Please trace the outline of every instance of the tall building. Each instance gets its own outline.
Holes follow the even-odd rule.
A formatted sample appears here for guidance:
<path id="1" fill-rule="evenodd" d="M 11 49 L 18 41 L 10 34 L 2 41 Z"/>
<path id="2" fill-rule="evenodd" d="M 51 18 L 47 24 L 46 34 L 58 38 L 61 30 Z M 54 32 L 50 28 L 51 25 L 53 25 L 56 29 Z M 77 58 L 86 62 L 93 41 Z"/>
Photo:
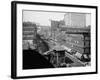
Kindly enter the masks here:
<path id="1" fill-rule="evenodd" d="M 91 50 L 90 45 L 90 41 L 91 43 L 90 38 L 90 30 L 91 26 L 89 25 L 91 25 L 90 18 L 91 20 L 91 15 L 90 14 L 82 13 L 75 13 L 69 12 L 64 15 L 64 19 L 65 25 L 61 26 L 60 25 L 61 31 L 65 31 L 66 33 L 66 44 L 64 44 L 68 47 L 81 53 L 85 53 L 90 54 L 90 48 Z"/>
<path id="2" fill-rule="evenodd" d="M 85 27 L 86 25 L 86 14 L 84 13 L 75 13 L 69 12 L 65 14 L 64 17 L 65 25 L 69 27 Z"/>

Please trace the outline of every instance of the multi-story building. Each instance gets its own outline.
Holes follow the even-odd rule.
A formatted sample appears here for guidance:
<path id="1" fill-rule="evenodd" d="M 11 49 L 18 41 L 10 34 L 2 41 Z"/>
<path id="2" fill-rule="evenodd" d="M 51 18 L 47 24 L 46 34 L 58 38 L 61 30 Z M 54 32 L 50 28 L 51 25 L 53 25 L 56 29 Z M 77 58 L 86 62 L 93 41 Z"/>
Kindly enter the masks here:
<path id="1" fill-rule="evenodd" d="M 74 13 L 68 12 L 70 13 L 66 13 L 64 16 L 64 20 L 62 21 L 64 21 L 63 25 L 60 25 L 60 21 L 53 21 L 52 19 L 51 23 L 51 27 L 52 29 L 50 30 L 54 31 L 52 33 L 54 37 L 54 38 L 58 40 L 58 44 L 59 43 L 63 44 L 69 48 L 71 48 L 71 49 L 79 52 L 80 53 L 90 53 L 90 25 L 89 18 L 90 20 L 90 15 L 85 13 Z"/>
<path id="2" fill-rule="evenodd" d="M 84 13 L 75 13 L 69 12 L 65 14 L 64 17 L 65 25 L 68 27 L 77 27 L 75 28 L 80 27 L 78 28 L 82 27 L 85 27 L 86 25 L 86 14 Z"/>
<path id="3" fill-rule="evenodd" d="M 73 50 L 78 51 L 80 53 L 90 53 L 90 29 L 88 28 L 72 28 L 64 27 L 60 29 L 62 30 L 60 31 L 65 31 L 66 35 L 65 41 L 64 44 L 65 45 Z"/>
<path id="4" fill-rule="evenodd" d="M 65 24 L 66 25 L 60 26 L 61 30 L 66 32 L 66 46 L 70 47 L 72 49 L 77 51 L 81 53 L 90 53 L 90 14 L 82 13 L 76 13 L 68 12 L 70 13 L 66 13 L 64 16 L 64 20 Z"/>
<path id="5" fill-rule="evenodd" d="M 34 47 L 33 44 L 33 38 L 34 40 L 36 36 L 35 36 L 37 32 L 37 28 L 35 23 L 27 22 L 23 22 L 23 49 L 28 49 L 30 47 Z"/>

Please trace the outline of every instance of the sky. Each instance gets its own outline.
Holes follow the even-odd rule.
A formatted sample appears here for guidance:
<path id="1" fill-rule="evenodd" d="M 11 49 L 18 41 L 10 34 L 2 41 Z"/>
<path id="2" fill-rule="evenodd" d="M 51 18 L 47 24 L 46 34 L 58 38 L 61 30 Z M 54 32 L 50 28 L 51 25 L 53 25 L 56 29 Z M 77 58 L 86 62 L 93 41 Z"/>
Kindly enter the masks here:
<path id="1" fill-rule="evenodd" d="M 51 24 L 50 20 L 55 20 L 59 21 L 64 19 L 64 15 L 67 13 L 57 12 L 52 12 L 48 11 L 50 12 L 42 11 L 33 11 L 29 10 L 31 11 L 27 10 L 24 10 L 23 13 L 23 20 L 24 22 L 28 22 L 28 21 L 37 23 L 41 25 L 50 26 Z M 91 23 L 90 24 L 91 20 L 90 22 L 91 18 L 90 14 L 87 14 L 86 17 L 86 25 L 90 25 Z"/>
<path id="2" fill-rule="evenodd" d="M 49 25 L 50 27 L 51 23 L 50 20 L 55 20 L 60 21 L 58 20 L 63 20 L 65 13 L 51 12 L 45 12 L 31 11 L 23 11 L 23 21 L 27 22 L 27 21 L 39 23 L 40 25 L 44 25 L 48 26 Z"/>

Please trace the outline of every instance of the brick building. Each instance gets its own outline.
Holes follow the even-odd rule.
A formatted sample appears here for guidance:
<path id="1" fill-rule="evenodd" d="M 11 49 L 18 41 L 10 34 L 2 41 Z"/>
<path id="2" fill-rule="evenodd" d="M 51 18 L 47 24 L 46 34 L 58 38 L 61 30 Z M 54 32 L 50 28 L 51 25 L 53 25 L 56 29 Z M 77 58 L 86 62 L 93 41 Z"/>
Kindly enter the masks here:
<path id="1" fill-rule="evenodd" d="M 34 47 L 33 44 L 33 39 L 35 39 L 37 31 L 37 28 L 35 23 L 27 22 L 23 22 L 23 49 L 28 49 L 29 47 L 33 48 Z"/>

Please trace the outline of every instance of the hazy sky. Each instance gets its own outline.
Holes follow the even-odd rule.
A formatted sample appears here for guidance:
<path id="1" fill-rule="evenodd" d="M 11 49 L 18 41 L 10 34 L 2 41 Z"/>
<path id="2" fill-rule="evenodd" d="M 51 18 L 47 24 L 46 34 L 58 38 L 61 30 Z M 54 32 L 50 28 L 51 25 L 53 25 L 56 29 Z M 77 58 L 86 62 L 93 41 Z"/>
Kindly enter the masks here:
<path id="1" fill-rule="evenodd" d="M 64 16 L 65 13 L 49 12 L 44 12 L 30 11 L 23 11 L 23 21 L 29 21 L 39 23 L 42 25 L 51 25 L 50 19 L 51 20 L 59 20 L 57 21 L 62 20 L 63 20 Z"/>
<path id="2" fill-rule="evenodd" d="M 37 11 L 23 11 L 23 21 L 27 22 L 27 21 L 39 23 L 41 25 L 49 25 L 50 27 L 51 23 L 50 20 L 57 20 L 57 21 L 65 19 L 64 18 L 64 16 L 66 13 L 53 12 L 49 12 Z M 86 25 L 90 25 L 90 22 L 91 18 L 90 14 L 87 14 L 86 17 Z"/>

